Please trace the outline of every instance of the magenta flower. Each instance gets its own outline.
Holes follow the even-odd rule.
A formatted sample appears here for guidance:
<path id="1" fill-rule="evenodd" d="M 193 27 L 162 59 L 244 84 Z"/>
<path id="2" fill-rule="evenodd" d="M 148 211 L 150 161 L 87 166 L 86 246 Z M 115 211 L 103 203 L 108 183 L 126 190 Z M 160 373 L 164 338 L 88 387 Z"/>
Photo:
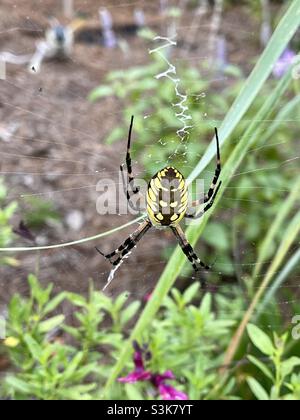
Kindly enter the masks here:
<path id="1" fill-rule="evenodd" d="M 159 392 L 163 400 L 188 400 L 188 396 L 184 393 L 175 389 L 175 388 L 170 385 L 166 384 L 161 384 L 158 389 L 159 389 Z"/>
<path id="2" fill-rule="evenodd" d="M 296 55 L 294 51 L 288 48 L 287 48 L 278 60 L 273 69 L 273 74 L 275 78 L 280 79 L 289 69 L 293 64 L 295 59 Z"/>
<path id="3" fill-rule="evenodd" d="M 129 374 L 125 377 L 121 378 L 118 379 L 119 382 L 126 383 L 134 383 L 140 381 L 146 381 L 150 379 L 152 375 L 150 371 L 146 371 L 144 366 L 143 355 L 143 349 L 142 349 L 136 344 L 135 343 L 136 350 L 134 354 L 134 363 L 135 367 L 134 371 Z"/>
<path id="4" fill-rule="evenodd" d="M 139 381 L 149 381 L 157 390 L 159 394 L 163 400 L 188 400 L 188 396 L 184 393 L 176 389 L 170 385 L 165 383 L 168 380 L 174 380 L 175 376 L 172 371 L 168 370 L 162 374 L 154 373 L 150 371 L 145 369 L 145 365 L 144 360 L 148 361 L 151 357 L 151 353 L 147 351 L 147 347 L 141 348 L 135 341 L 134 345 L 135 351 L 133 360 L 134 360 L 135 370 L 129 374 L 125 377 L 119 378 L 118 381 L 122 383 L 135 383 Z"/>

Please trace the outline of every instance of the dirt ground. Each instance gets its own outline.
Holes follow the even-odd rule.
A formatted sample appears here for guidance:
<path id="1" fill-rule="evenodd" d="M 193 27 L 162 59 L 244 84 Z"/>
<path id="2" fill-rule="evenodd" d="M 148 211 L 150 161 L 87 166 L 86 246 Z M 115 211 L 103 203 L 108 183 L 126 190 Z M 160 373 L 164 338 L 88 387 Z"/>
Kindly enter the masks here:
<path id="1" fill-rule="evenodd" d="M 33 195 L 52 202 L 61 215 L 62 223 L 58 226 L 50 224 L 42 229 L 39 235 L 46 244 L 65 242 L 93 235 L 114 228 L 132 219 L 128 216 L 99 216 L 96 211 L 96 183 L 103 177 L 118 180 L 118 166 L 124 159 L 125 143 L 109 146 L 105 144 L 106 137 L 119 122 L 122 111 L 121 105 L 112 98 L 93 104 L 87 100 L 88 93 L 101 83 L 109 71 L 149 62 L 148 45 L 134 34 L 123 35 L 129 46 L 129 54 L 125 54 L 119 49 L 107 49 L 97 44 L 76 43 L 71 60 L 66 62 L 50 61 L 43 64 L 41 73 L 31 75 L 23 66 L 7 65 L 7 79 L 0 82 L 0 124 L 19 124 L 16 133 L 9 142 L 0 142 L 0 170 L 9 188 L 8 202 L 15 198 L 21 207 L 13 221 L 16 226 L 21 219 L 25 206 L 24 195 Z M 93 278 L 99 288 L 104 285 L 110 266 L 95 252 L 94 245 L 99 245 L 105 252 L 113 249 L 134 230 L 132 226 L 102 240 L 75 247 L 43 252 L 19 254 L 20 266 L 16 268 L 1 268 L 0 289 L 0 304 L 5 303 L 14 292 L 27 292 L 26 276 L 33 271 L 39 258 L 39 276 L 42 282 L 54 282 L 57 289 L 86 292 L 89 278 Z M 16 54 L 28 54 L 33 52 L 35 40 L 41 38 L 49 16 L 61 17 L 61 2 L 29 0 L 16 1 L 2 0 L 0 6 L 0 51 L 10 51 Z M 140 297 L 150 291 L 165 265 L 162 255 L 163 250 L 174 241 L 172 235 L 168 231 L 148 233 L 147 237 L 120 270 L 110 292 L 128 289 Z M 245 43 L 247 43 L 247 63 L 258 53 L 258 44 L 255 35 L 259 29 L 242 8 L 238 12 L 230 11 L 225 13 L 222 31 L 229 43 L 228 48 L 229 58 L 232 63 L 242 65 L 245 61 Z M 108 1 L 116 25 L 123 27 L 131 24 L 134 7 L 139 6 L 144 8 L 147 19 L 154 25 L 162 25 L 158 17 L 159 1 L 130 2 Z M 98 14 L 99 0 L 75 1 L 76 12 L 92 20 Z M 67 224 L 67 216 L 74 210 L 81 212 L 84 222 L 82 228 L 77 232 Z M 209 16 L 197 34 L 196 42 L 206 44 Z M 181 21 L 179 31 L 182 35 L 192 22 L 193 11 L 188 11 Z M 28 245 L 23 241 L 16 241 L 14 245 Z M 192 60 L 195 54 L 192 50 L 187 58 Z"/>

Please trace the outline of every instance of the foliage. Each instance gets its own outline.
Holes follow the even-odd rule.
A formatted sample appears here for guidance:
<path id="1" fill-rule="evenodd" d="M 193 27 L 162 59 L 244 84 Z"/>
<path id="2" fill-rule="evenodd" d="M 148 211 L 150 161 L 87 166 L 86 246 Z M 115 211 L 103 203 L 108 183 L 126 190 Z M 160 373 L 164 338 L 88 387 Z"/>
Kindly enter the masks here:
<path id="1" fill-rule="evenodd" d="M 294 0 L 278 25 L 268 45 L 256 64 L 238 96 L 233 103 L 222 124 L 220 131 L 221 144 L 227 144 L 229 137 L 236 128 L 257 97 L 277 61 L 280 57 L 286 46 L 299 26 L 299 0 Z M 254 118 L 249 124 L 247 129 L 232 151 L 223 169 L 222 178 L 223 183 L 215 202 L 214 208 L 216 208 L 232 178 L 249 152 L 259 141 L 261 136 L 265 142 L 263 123 L 270 118 L 275 107 L 286 92 L 291 83 L 293 71 L 291 67 L 278 83 L 273 91 L 266 99 Z M 131 333 L 130 340 L 136 340 L 148 326 L 159 309 L 164 298 L 168 293 L 185 264 L 185 258 L 177 247 L 170 259 L 153 293 L 153 299 L 147 305 Z M 275 257 L 261 286 L 252 300 L 246 313 L 236 332 L 233 336 L 225 355 L 225 362 L 231 362 L 239 344 L 245 328 L 266 288 L 273 276 L 275 271 L 283 261 L 290 247 L 295 240 L 295 236 L 289 233 L 279 252 Z M 213 211 L 201 219 L 200 223 L 189 226 L 186 232 L 188 239 L 192 245 L 195 245 L 203 231 Z M 128 341 L 106 385 L 107 393 L 129 356 L 130 348 L 130 341 Z M 206 167 L 214 155 L 211 144 L 190 175 L 190 179 L 194 180 Z M 296 224 L 296 217 L 292 225 Z M 288 226 L 290 231 L 293 226 Z M 286 32 L 289 26 L 290 31 Z"/>
<path id="2" fill-rule="evenodd" d="M 288 334 L 285 334 L 279 337 L 275 332 L 273 342 L 266 334 L 253 324 L 248 324 L 248 334 L 255 347 L 271 361 L 272 371 L 266 363 L 262 363 L 255 357 L 251 355 L 248 356 L 249 360 L 253 363 L 266 379 L 269 384 L 271 384 L 269 392 L 266 391 L 258 380 L 253 377 L 248 377 L 247 382 L 253 393 L 258 400 L 299 400 L 300 396 L 300 376 L 299 372 L 300 362 L 300 358 L 295 356 L 284 358 Z"/>
<path id="3" fill-rule="evenodd" d="M 25 210 L 25 214 L 24 218 L 28 226 L 32 228 L 40 228 L 46 224 L 52 225 L 56 223 L 57 224 L 60 220 L 60 215 L 51 201 L 42 200 L 37 197 L 27 197 L 25 201 L 26 205 Z"/>
<path id="4" fill-rule="evenodd" d="M 14 201 L 6 205 L 4 205 L 7 195 L 7 189 L 4 184 L 0 177 L 0 247 L 6 247 L 12 242 L 13 238 L 13 230 L 10 223 L 11 219 L 16 211 L 18 206 L 16 202 Z M 18 264 L 16 259 L 9 257 L 2 257 L 0 260 L 0 265 L 8 265 L 15 266 Z"/>
<path id="5" fill-rule="evenodd" d="M 187 103 L 193 124 L 190 135 L 182 141 L 175 133 L 182 125 L 175 115 L 178 109 L 169 105 L 178 102 L 172 81 L 162 79 L 157 80 L 154 76 L 166 70 L 166 62 L 159 56 L 153 55 L 149 65 L 130 69 L 126 71 L 113 71 L 107 77 L 107 83 L 95 89 L 90 95 L 90 99 L 94 101 L 109 96 L 115 96 L 123 107 L 123 124 L 115 128 L 106 140 L 109 144 L 126 138 L 131 114 L 135 116 L 133 154 L 146 170 L 143 175 L 148 180 L 165 163 L 170 162 L 183 171 L 195 166 L 207 146 L 207 140 L 212 137 L 214 125 L 218 126 L 223 117 L 224 110 L 228 109 L 245 81 L 241 71 L 235 67 L 229 66 L 223 76 L 229 80 L 221 95 L 218 84 L 206 80 L 195 66 L 183 65 L 177 67 L 177 75 L 181 78 L 180 91 L 187 93 Z M 278 121 L 296 118 L 299 100 L 299 94 L 294 100 L 293 106 L 288 107 L 286 96 L 280 98 L 269 117 L 269 124 L 261 122 L 268 129 L 266 134 L 253 144 L 253 152 L 249 153 L 243 164 L 242 172 L 246 174 L 234 178 L 222 204 L 222 218 L 209 223 L 203 235 L 203 240 L 207 245 L 203 258 L 207 260 L 211 247 L 215 247 L 217 253 L 223 256 L 216 261 L 216 271 L 221 271 L 226 276 L 235 276 L 233 250 L 238 243 L 249 250 L 245 258 L 244 264 L 250 263 L 255 257 L 252 251 L 253 243 L 259 244 L 264 234 L 269 221 L 275 217 L 281 202 L 289 188 L 294 175 L 288 170 L 277 171 L 279 161 L 288 160 L 294 150 L 292 140 L 296 134 L 296 125 L 290 123 L 288 131 L 285 123 L 278 126 Z M 250 121 L 257 119 L 257 114 L 277 84 L 273 79 L 262 89 L 262 94 L 257 96 L 248 113 L 246 119 L 240 121 L 235 131 L 234 138 L 222 153 L 223 163 L 247 129 Z M 207 188 L 210 184 L 214 165 L 202 174 Z M 234 210 L 234 226 L 223 221 L 229 219 Z M 261 144 L 268 139 L 271 144 L 266 147 Z M 283 226 L 277 233 L 279 237 L 283 234 Z M 276 132 L 276 142 L 271 140 Z M 266 203 L 258 207 L 258 202 Z M 218 243 L 213 239 L 219 237 Z M 168 250 L 164 253 L 169 256 Z"/>
<path id="6" fill-rule="evenodd" d="M 129 300 L 125 292 L 115 299 L 110 298 L 90 287 L 89 297 L 85 298 L 80 295 L 64 292 L 53 295 L 52 284 L 43 289 L 35 276 L 30 275 L 28 279 L 30 286 L 30 296 L 26 299 L 16 294 L 10 301 L 6 325 L 7 337 L 0 346 L 2 355 L 6 352 L 13 367 L 3 380 L 0 396 L 18 399 L 40 399 L 44 400 L 63 399 L 101 399 L 104 384 L 127 336 L 128 328 L 138 313 L 141 302 Z M 299 399 L 300 359 L 294 356 L 285 358 L 289 341 L 288 333 L 279 338 L 275 333 L 274 344 L 266 334 L 253 325 L 249 325 L 248 332 L 253 345 L 273 362 L 273 370 L 256 353 L 248 355 L 248 360 L 256 367 L 246 374 L 233 371 L 229 379 L 216 393 L 215 388 L 224 350 L 228 344 L 237 312 L 228 313 L 228 297 L 220 295 L 216 296 L 220 314 L 216 315 L 213 309 L 214 296 L 209 294 L 200 300 L 199 283 L 194 283 L 182 293 L 173 288 L 169 297 L 165 297 L 161 310 L 147 331 L 142 334 L 141 345 L 146 345 L 151 355 L 147 367 L 149 371 L 161 373 L 170 369 L 176 377 L 176 387 L 187 393 L 190 399 L 234 399 L 243 397 L 239 378 L 243 376 L 255 396 L 260 399 Z M 146 381 L 134 384 L 115 384 L 111 391 L 110 399 L 153 399 L 158 398 Z M 63 302 L 68 305 L 70 316 L 61 314 L 60 308 Z M 272 384 L 269 394 L 260 383 L 264 383 L 265 379 Z M 235 296 L 235 306 L 243 305 L 241 298 Z M 125 372 L 132 368 L 129 361 L 125 367 Z"/>

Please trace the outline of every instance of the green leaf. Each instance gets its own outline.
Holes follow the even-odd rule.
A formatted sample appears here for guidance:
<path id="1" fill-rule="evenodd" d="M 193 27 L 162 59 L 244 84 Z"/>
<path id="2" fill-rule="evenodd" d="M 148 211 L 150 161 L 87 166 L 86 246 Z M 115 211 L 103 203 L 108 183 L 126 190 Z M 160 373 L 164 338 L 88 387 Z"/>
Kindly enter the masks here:
<path id="1" fill-rule="evenodd" d="M 129 400 L 144 400 L 144 398 L 142 394 L 140 392 L 138 388 L 137 384 L 125 384 L 125 391 Z"/>
<path id="2" fill-rule="evenodd" d="M 247 377 L 247 382 L 251 390 L 257 399 L 262 401 L 266 401 L 270 400 L 270 399 L 266 391 L 259 382 L 255 379 L 251 377 L 249 377 L 248 379 Z"/>
<path id="3" fill-rule="evenodd" d="M 89 393 L 95 389 L 97 385 L 95 384 L 87 384 L 85 385 L 79 385 L 73 386 L 69 388 L 60 390 L 59 394 L 62 399 L 77 400 L 90 400 L 93 398 L 92 397 Z"/>
<path id="4" fill-rule="evenodd" d="M 247 327 L 248 334 L 252 342 L 262 353 L 266 355 L 271 356 L 275 353 L 275 349 L 270 338 L 260 329 L 256 326 L 250 323 Z"/>
<path id="5" fill-rule="evenodd" d="M 73 375 L 82 361 L 82 360 L 84 356 L 84 352 L 78 352 L 75 356 L 69 363 L 64 373 L 64 378 L 68 379 L 69 378 Z"/>
<path id="6" fill-rule="evenodd" d="M 110 145 L 123 138 L 124 136 L 124 131 L 122 127 L 115 127 L 107 137 L 105 141 L 106 141 L 106 143 Z"/>
<path id="7" fill-rule="evenodd" d="M 32 338 L 29 334 L 25 334 L 24 339 L 25 342 L 32 356 L 36 361 L 40 361 L 42 356 L 42 349 L 36 340 Z"/>
<path id="8" fill-rule="evenodd" d="M 189 304 L 196 296 L 199 290 L 200 286 L 200 284 L 196 282 L 196 283 L 191 284 L 184 292 L 183 295 L 183 300 L 185 304 Z"/>
<path id="9" fill-rule="evenodd" d="M 214 222 L 210 222 L 206 227 L 203 234 L 204 241 L 213 247 L 218 249 L 221 251 L 226 251 L 229 247 L 230 242 L 227 228 L 225 224 Z M 215 239 L 218 238 L 217 240 Z"/>
<path id="10" fill-rule="evenodd" d="M 50 313 L 59 306 L 62 302 L 62 301 L 66 299 L 67 295 L 68 294 L 64 292 L 59 294 L 51 300 L 46 304 L 43 310 L 43 316 L 44 316 Z"/>
<path id="11" fill-rule="evenodd" d="M 204 297 L 201 303 L 200 310 L 200 312 L 203 316 L 204 317 L 208 316 L 211 310 L 212 301 L 212 297 L 210 293 L 207 293 Z"/>
<path id="12" fill-rule="evenodd" d="M 114 94 L 114 91 L 112 87 L 108 85 L 102 85 L 93 90 L 89 95 L 88 99 L 91 101 L 95 101 L 104 97 L 111 96 L 115 95 Z"/>
<path id="13" fill-rule="evenodd" d="M 38 328 L 40 333 L 47 333 L 50 331 L 51 331 L 60 326 L 64 323 L 65 317 L 64 315 L 57 315 L 45 321 L 40 322 Z"/>
<path id="14" fill-rule="evenodd" d="M 71 292 L 67 293 L 67 299 L 74 305 L 80 307 L 86 307 L 87 303 L 85 298 L 84 297 L 74 293 L 69 293 Z"/>
<path id="15" fill-rule="evenodd" d="M 126 308 L 122 311 L 121 316 L 121 322 L 123 326 L 125 324 L 132 319 L 139 309 L 140 307 L 140 302 L 136 301 L 134 302 L 133 302 Z"/>
<path id="16" fill-rule="evenodd" d="M 248 358 L 250 362 L 254 364 L 257 368 L 261 370 L 263 374 L 273 382 L 274 382 L 274 377 L 272 374 L 272 373 L 268 367 L 262 362 L 253 356 L 249 354 Z"/>
<path id="17" fill-rule="evenodd" d="M 6 384 L 14 390 L 22 393 L 27 395 L 32 393 L 32 387 L 26 382 L 12 375 L 5 378 L 5 380 Z"/>
<path id="18" fill-rule="evenodd" d="M 300 358 L 296 357 L 292 357 L 282 362 L 280 367 L 282 375 L 284 378 L 292 373 L 296 367 L 300 366 Z"/>
<path id="19" fill-rule="evenodd" d="M 128 292 L 124 292 L 120 294 L 119 295 L 115 300 L 113 304 L 114 308 L 117 312 L 121 311 L 121 310 L 125 304 L 128 299 Z"/>

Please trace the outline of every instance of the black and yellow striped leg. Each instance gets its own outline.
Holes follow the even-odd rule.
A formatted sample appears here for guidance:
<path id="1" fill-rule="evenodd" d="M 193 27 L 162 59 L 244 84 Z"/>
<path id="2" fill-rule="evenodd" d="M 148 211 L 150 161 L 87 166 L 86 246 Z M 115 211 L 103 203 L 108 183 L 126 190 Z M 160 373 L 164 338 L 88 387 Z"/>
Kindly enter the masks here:
<path id="1" fill-rule="evenodd" d="M 121 165 L 120 168 L 122 176 L 124 189 L 124 192 L 127 198 L 127 200 L 131 208 L 136 211 L 139 208 L 135 208 L 131 201 L 130 201 L 132 196 L 139 193 L 139 188 L 134 186 L 134 178 L 132 170 L 132 166 L 131 153 L 130 151 L 131 147 L 131 141 L 133 125 L 134 120 L 134 116 L 132 116 L 129 130 L 127 148 L 126 158 L 127 176 L 127 181 L 125 181 L 124 170 L 124 166 L 126 165 Z"/>
<path id="2" fill-rule="evenodd" d="M 222 181 L 220 181 L 217 188 L 212 196 L 210 201 L 204 208 L 200 213 L 190 214 L 185 214 L 184 218 L 197 219 L 198 219 L 202 217 L 213 205 L 216 197 L 222 184 Z"/>
<path id="3" fill-rule="evenodd" d="M 130 251 L 136 246 L 139 241 L 146 233 L 152 226 L 149 220 L 147 220 L 139 226 L 137 230 L 126 239 L 123 244 L 119 246 L 116 250 L 109 254 L 105 254 L 96 247 L 96 250 L 110 262 L 114 266 L 118 266 Z"/>
<path id="4" fill-rule="evenodd" d="M 179 225 L 175 226 L 171 226 L 171 228 L 175 235 L 182 249 L 182 250 L 187 257 L 191 263 L 193 267 L 195 272 L 199 272 L 201 267 L 206 270 L 209 270 L 210 268 L 209 266 L 202 262 L 196 254 L 186 238 L 184 233 Z M 204 279 L 200 279 L 202 287 L 204 287 L 205 283 Z"/>
<path id="5" fill-rule="evenodd" d="M 206 203 L 211 199 L 214 194 L 221 172 L 221 164 L 220 147 L 219 142 L 218 131 L 216 127 L 215 129 L 215 133 L 217 148 L 217 164 L 213 180 L 209 190 L 207 194 L 201 199 L 194 201 L 192 204 L 193 207 Z"/>

